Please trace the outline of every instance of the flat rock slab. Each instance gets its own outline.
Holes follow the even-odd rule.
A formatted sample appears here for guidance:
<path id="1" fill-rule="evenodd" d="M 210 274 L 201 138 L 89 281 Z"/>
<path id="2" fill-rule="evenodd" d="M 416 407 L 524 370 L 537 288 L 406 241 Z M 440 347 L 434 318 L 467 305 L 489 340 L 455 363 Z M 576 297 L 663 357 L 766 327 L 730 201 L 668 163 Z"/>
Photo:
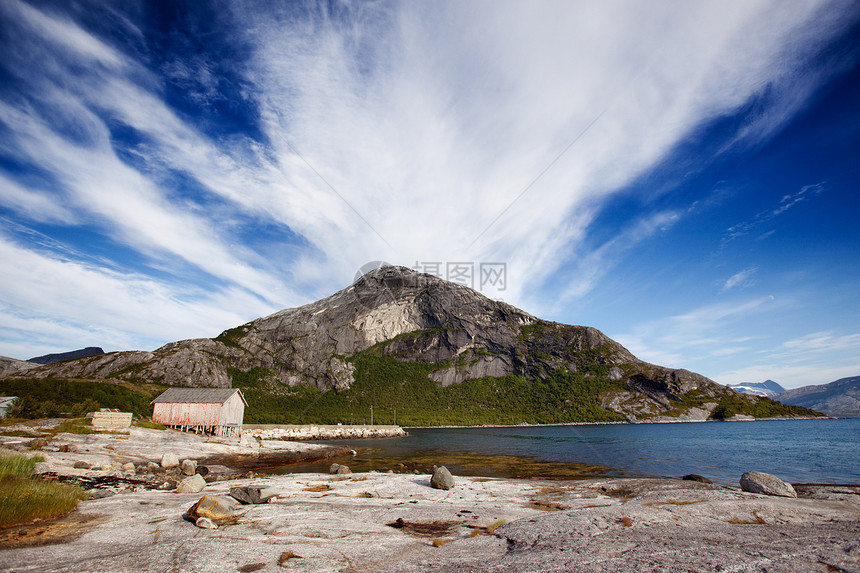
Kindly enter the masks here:
<path id="1" fill-rule="evenodd" d="M 822 494 L 820 499 L 767 497 L 702 483 L 676 480 L 615 479 L 572 481 L 514 480 L 460 477 L 454 490 L 431 489 L 428 476 L 371 473 L 346 475 L 306 474 L 271 476 L 263 481 L 278 497 L 268 504 L 246 505 L 238 522 L 215 529 L 202 529 L 181 517 L 201 496 L 148 490 L 82 502 L 69 521 L 86 524 L 60 543 L 30 546 L 16 531 L 2 540 L 0 571 L 136 572 L 141 571 L 217 572 L 242 570 L 283 571 L 282 561 L 295 571 L 560 571 L 724 570 L 749 571 L 826 571 L 829 567 L 849 571 L 860 571 L 860 496 L 845 488 Z M 206 494 L 226 496 L 232 487 L 260 486 L 258 478 L 210 483 Z"/>

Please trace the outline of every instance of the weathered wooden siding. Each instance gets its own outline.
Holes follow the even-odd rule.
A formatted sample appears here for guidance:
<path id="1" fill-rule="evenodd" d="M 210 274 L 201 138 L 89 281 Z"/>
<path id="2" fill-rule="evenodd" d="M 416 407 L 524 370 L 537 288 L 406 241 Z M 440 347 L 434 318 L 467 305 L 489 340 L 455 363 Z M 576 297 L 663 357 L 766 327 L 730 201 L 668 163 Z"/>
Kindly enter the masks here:
<path id="1" fill-rule="evenodd" d="M 168 426 L 216 426 L 221 425 L 221 404 L 215 403 L 155 403 L 151 421 Z"/>
<path id="2" fill-rule="evenodd" d="M 244 410 L 244 403 L 239 393 L 235 393 L 220 407 L 220 414 L 219 425 L 223 426 L 232 425 L 236 425 L 241 426 L 243 422 Z"/>

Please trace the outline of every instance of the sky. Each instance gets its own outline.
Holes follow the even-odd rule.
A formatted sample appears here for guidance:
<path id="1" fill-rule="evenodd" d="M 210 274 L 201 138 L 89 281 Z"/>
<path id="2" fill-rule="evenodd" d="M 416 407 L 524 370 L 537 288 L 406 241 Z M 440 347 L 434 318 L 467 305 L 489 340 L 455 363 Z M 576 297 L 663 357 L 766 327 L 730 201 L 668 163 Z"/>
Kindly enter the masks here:
<path id="1" fill-rule="evenodd" d="M 0 355 L 22 359 L 89 346 L 115 350 L 154 349 L 170 341 L 209 336 L 267 314 L 315 301 L 349 285 L 364 265 L 381 260 L 454 279 L 545 319 L 596 327 L 648 362 L 696 371 L 723 384 L 775 380 L 788 389 L 860 374 L 860 3 L 836 0 L 559 1 L 341 2 L 2 0 L 0 9 Z"/>

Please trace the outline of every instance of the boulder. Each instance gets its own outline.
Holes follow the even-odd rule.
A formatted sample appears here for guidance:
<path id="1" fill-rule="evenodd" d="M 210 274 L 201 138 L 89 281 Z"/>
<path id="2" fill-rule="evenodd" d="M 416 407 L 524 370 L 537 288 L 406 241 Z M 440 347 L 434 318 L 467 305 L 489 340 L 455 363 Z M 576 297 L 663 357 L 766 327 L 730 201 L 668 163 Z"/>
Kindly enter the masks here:
<path id="1" fill-rule="evenodd" d="M 713 482 L 709 479 L 697 474 L 687 474 L 680 479 L 687 481 L 694 481 L 707 484 L 713 484 Z"/>
<path id="2" fill-rule="evenodd" d="M 455 483 L 454 479 L 449 470 L 444 466 L 440 466 L 435 468 L 430 481 L 430 486 L 436 489 L 448 490 L 454 487 Z"/>
<path id="3" fill-rule="evenodd" d="M 182 461 L 181 466 L 181 471 L 184 475 L 188 476 L 192 476 L 196 473 L 197 465 L 197 460 L 187 459 Z"/>
<path id="4" fill-rule="evenodd" d="M 154 473 L 161 469 L 160 465 L 150 461 L 146 463 L 146 471 L 149 473 Z"/>
<path id="5" fill-rule="evenodd" d="M 235 511 L 239 504 L 234 498 L 227 496 L 223 496 L 205 495 L 196 502 L 187 512 L 188 519 L 196 523 L 199 518 L 207 518 L 217 525 L 223 525 L 234 521 L 235 517 Z"/>
<path id="6" fill-rule="evenodd" d="M 341 464 L 334 463 L 330 466 L 329 473 L 332 474 L 350 474 L 352 473 L 349 467 Z"/>
<path id="7" fill-rule="evenodd" d="M 91 464 L 85 461 L 80 460 L 76 461 L 75 460 L 73 467 L 77 469 L 91 469 Z"/>
<path id="8" fill-rule="evenodd" d="M 755 471 L 751 471 L 743 474 L 740 479 L 740 486 L 743 491 L 768 495 L 797 498 L 796 492 L 792 486 L 774 475 Z"/>
<path id="9" fill-rule="evenodd" d="M 204 478 L 198 474 L 195 474 L 182 480 L 178 485 L 176 489 L 177 493 L 197 493 L 203 490 L 206 485 L 206 482 Z"/>
<path id="10" fill-rule="evenodd" d="M 171 453 L 165 453 L 162 457 L 161 463 L 161 467 L 166 469 L 175 467 L 179 466 L 179 459 L 175 454 Z"/>
<path id="11" fill-rule="evenodd" d="M 260 486 L 244 486 L 230 488 L 229 495 L 238 501 L 244 504 L 256 504 L 267 503 L 271 498 L 275 497 L 276 493 L 273 489 Z"/>

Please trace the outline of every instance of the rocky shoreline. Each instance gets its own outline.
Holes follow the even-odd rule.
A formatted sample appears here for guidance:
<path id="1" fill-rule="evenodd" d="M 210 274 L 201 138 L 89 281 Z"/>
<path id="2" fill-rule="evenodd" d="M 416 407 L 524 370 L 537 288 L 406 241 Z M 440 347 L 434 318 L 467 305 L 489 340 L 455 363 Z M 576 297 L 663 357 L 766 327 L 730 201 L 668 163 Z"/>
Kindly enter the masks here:
<path id="1" fill-rule="evenodd" d="M 428 474 L 382 472 L 261 476 L 225 463 L 234 456 L 266 454 L 323 459 L 345 448 L 247 438 L 231 442 L 176 432 L 131 428 L 128 433 L 58 434 L 41 448 L 46 460 L 39 470 L 89 485 L 96 494 L 64 519 L 0 530 L 0 571 L 214 571 L 374 571 L 397 572 L 438 571 L 631 571 L 654 570 L 736 571 L 860 571 L 860 486 L 797 485 L 797 498 L 758 494 L 691 480 L 653 479 L 522 480 L 455 476 L 452 489 L 435 489 Z M 202 497 L 230 497 L 237 488 L 267 493 L 269 503 L 236 505 L 235 515 L 218 527 L 205 530 L 186 518 Z M 179 493 L 162 485 L 185 478 L 179 466 L 165 468 L 167 450 L 179 460 L 192 458 L 207 469 L 199 493 Z"/>

